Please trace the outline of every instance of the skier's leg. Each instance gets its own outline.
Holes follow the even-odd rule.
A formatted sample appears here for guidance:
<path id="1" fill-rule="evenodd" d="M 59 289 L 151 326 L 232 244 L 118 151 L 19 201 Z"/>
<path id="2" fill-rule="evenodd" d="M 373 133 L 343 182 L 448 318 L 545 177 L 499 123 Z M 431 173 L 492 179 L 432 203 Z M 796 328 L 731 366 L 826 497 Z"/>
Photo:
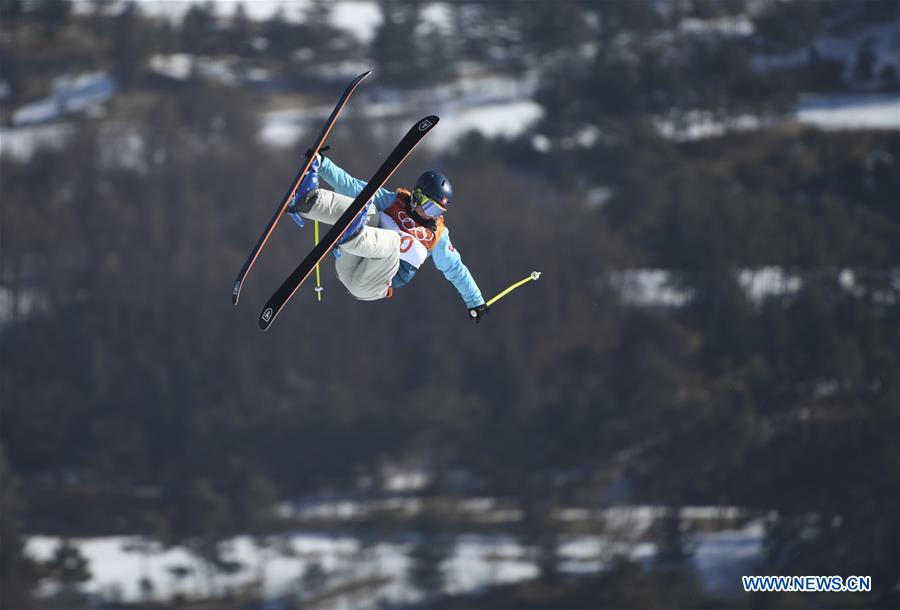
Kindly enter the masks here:
<path id="1" fill-rule="evenodd" d="M 369 259 L 381 259 L 385 258 L 399 260 L 400 236 L 397 232 L 387 229 L 383 229 L 371 226 L 365 226 L 355 235 L 340 245 L 341 251 L 357 256 Z"/>
<path id="2" fill-rule="evenodd" d="M 391 281 L 399 267 L 400 236 L 396 232 L 371 226 L 365 226 L 346 242 L 340 245 L 341 255 L 336 261 L 335 269 L 339 279 L 355 298 L 363 300 L 377 300 L 387 296 Z M 296 207 L 297 211 L 304 217 L 333 225 L 352 202 L 353 198 L 320 188 L 311 191 L 303 197 Z M 370 225 L 377 225 L 377 217 L 373 209 L 369 221 Z"/>
<path id="3" fill-rule="evenodd" d="M 357 268 L 364 259 L 360 257 L 349 254 L 343 254 L 335 259 L 335 268 L 336 274 L 339 280 L 352 294 L 353 278 Z"/>
<path id="4" fill-rule="evenodd" d="M 296 206 L 296 209 L 303 217 L 333 225 L 351 204 L 354 199 L 323 188 L 318 188 L 308 192 Z M 373 207 L 370 203 L 370 215 L 369 224 L 377 224 L 377 216 L 374 212 Z"/>
<path id="5" fill-rule="evenodd" d="M 399 248 L 396 255 L 383 258 L 364 258 L 345 252 L 336 260 L 336 271 L 339 279 L 354 297 L 361 300 L 377 300 L 388 296 L 391 282 L 399 267 Z"/>
<path id="6" fill-rule="evenodd" d="M 361 300 L 376 300 L 388 296 L 390 284 L 399 269 L 400 237 L 395 231 L 365 226 L 359 234 L 341 246 L 342 255 L 336 261 L 336 270 L 340 280 L 354 297 Z"/>

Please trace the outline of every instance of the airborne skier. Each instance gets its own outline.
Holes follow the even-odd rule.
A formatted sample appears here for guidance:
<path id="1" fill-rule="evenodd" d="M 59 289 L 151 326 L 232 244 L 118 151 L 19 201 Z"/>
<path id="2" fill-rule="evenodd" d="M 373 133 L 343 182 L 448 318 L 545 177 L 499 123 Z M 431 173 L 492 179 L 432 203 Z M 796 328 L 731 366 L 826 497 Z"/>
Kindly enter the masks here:
<path id="1" fill-rule="evenodd" d="M 470 318 L 477 323 L 490 311 L 472 275 L 451 243 L 443 215 L 451 204 L 453 192 L 448 178 L 435 170 L 420 175 L 412 191 L 402 188 L 392 191 L 380 187 L 365 209 L 347 229 L 340 240 L 335 267 L 338 278 L 356 299 L 375 300 L 391 297 L 394 290 L 410 282 L 421 265 L 429 258 L 456 289 L 467 306 Z M 331 160 L 321 155 L 316 155 L 287 209 L 287 213 L 302 227 L 304 218 L 334 224 L 365 186 L 365 182 L 351 176 Z M 325 180 L 334 190 L 319 187 L 320 178 Z"/>

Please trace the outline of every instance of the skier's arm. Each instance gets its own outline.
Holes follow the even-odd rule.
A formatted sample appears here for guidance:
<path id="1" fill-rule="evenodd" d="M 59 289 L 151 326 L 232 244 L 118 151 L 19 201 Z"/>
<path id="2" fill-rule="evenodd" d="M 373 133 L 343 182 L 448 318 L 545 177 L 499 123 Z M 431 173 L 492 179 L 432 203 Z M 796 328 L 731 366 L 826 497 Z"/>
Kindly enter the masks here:
<path id="1" fill-rule="evenodd" d="M 467 267 L 463 264 L 460 254 L 452 245 L 449 238 L 449 231 L 445 229 L 438 243 L 432 251 L 432 257 L 436 266 L 457 290 L 469 309 L 485 304 L 484 299 L 475 281 Z"/>
<path id="2" fill-rule="evenodd" d="M 353 177 L 328 158 L 321 155 L 321 164 L 318 171 L 320 178 L 324 179 L 337 193 L 354 198 L 366 187 L 366 182 Z M 383 210 L 390 207 L 396 197 L 395 193 L 380 187 L 373 199 L 378 210 Z"/>

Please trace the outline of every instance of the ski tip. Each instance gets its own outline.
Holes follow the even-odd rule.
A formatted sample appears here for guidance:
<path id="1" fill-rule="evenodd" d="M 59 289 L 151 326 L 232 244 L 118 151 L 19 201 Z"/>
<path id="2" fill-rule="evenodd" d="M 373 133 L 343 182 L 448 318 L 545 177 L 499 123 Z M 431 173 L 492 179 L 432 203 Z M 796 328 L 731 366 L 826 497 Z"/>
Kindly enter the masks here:
<path id="1" fill-rule="evenodd" d="M 353 80 L 349 86 L 351 89 L 356 87 L 358 85 L 369 76 L 372 72 L 372 70 L 368 70 L 358 75 L 354 80 Z"/>
<path id="2" fill-rule="evenodd" d="M 434 115 L 430 115 L 420 120 L 417 124 L 419 131 L 426 131 L 434 127 L 440 120 L 438 116 Z"/>

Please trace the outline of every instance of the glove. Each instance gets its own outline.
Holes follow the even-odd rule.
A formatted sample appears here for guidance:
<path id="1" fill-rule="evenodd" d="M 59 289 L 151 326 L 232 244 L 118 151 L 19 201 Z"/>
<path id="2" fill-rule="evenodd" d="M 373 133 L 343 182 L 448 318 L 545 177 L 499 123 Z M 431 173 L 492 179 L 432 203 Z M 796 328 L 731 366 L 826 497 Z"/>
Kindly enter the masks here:
<path id="1" fill-rule="evenodd" d="M 320 148 L 317 154 L 317 156 L 321 158 L 324 156 L 323 153 L 329 150 L 331 146 L 327 145 Z M 312 149 L 308 148 L 304 154 L 305 158 L 309 160 L 312 156 Z"/>
<path id="2" fill-rule="evenodd" d="M 470 318 L 476 323 L 480 323 L 482 317 L 483 317 L 490 312 L 490 308 L 485 304 L 481 304 L 481 305 L 474 307 L 468 309 L 469 314 Z"/>

